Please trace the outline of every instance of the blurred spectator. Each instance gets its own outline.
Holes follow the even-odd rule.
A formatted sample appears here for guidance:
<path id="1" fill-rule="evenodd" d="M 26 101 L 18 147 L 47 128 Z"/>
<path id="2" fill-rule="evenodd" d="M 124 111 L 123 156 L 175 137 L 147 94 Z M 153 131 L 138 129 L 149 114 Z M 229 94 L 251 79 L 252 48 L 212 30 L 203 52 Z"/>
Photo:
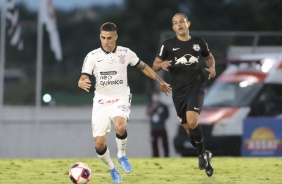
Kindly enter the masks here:
<path id="1" fill-rule="evenodd" d="M 159 137 L 162 141 L 162 145 L 164 153 L 164 157 L 169 157 L 169 148 L 167 132 L 165 125 L 166 121 L 167 120 L 169 116 L 169 112 L 168 107 L 167 105 L 161 102 L 160 95 L 160 91 L 155 89 L 152 93 L 152 98 L 147 110 L 147 114 L 150 118 L 151 132 L 151 142 L 153 154 L 153 157 L 160 157 L 160 150 L 158 146 L 158 143 Z"/>

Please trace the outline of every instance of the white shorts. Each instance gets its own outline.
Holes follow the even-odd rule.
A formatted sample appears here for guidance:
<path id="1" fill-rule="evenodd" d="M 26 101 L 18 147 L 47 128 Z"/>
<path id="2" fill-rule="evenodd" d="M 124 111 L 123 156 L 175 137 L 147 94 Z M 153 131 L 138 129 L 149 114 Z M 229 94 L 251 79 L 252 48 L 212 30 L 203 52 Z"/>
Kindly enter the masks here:
<path id="1" fill-rule="evenodd" d="M 92 129 L 93 137 L 102 136 L 110 132 L 111 126 L 111 122 L 114 122 L 115 117 L 119 116 L 123 117 L 128 120 L 129 120 L 130 109 L 131 103 L 131 93 L 127 96 L 122 98 L 97 98 L 95 97 L 93 101 L 92 118 Z"/>

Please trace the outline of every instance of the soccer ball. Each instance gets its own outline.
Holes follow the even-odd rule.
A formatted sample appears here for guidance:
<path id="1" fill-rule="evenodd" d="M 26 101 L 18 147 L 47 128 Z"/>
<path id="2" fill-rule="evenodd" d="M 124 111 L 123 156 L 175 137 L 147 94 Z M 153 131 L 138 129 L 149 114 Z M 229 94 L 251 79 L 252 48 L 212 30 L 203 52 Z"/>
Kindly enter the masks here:
<path id="1" fill-rule="evenodd" d="M 79 162 L 75 164 L 70 168 L 69 173 L 70 180 L 75 184 L 85 184 L 89 182 L 91 178 L 91 171 L 90 167 L 86 164 L 81 162 Z"/>

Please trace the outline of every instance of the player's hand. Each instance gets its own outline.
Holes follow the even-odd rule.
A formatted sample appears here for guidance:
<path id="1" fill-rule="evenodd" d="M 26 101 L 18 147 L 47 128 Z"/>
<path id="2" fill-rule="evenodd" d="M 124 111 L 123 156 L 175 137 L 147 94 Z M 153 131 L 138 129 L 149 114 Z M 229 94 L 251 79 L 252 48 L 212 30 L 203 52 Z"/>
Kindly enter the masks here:
<path id="1" fill-rule="evenodd" d="M 216 76 L 216 72 L 214 68 L 213 67 L 211 68 L 205 68 L 206 71 L 210 73 L 209 74 L 208 79 L 214 78 Z"/>
<path id="2" fill-rule="evenodd" d="M 161 64 L 161 68 L 166 71 L 168 71 L 168 69 L 171 65 L 171 61 L 172 63 L 171 59 L 170 61 L 163 61 Z"/>
<path id="3" fill-rule="evenodd" d="M 88 92 L 89 92 L 89 90 L 91 86 L 91 81 L 89 79 L 85 79 L 83 80 L 79 80 L 78 82 L 78 86 L 82 89 Z"/>
<path id="4" fill-rule="evenodd" d="M 167 97 L 168 95 L 171 91 L 171 89 L 170 84 L 168 84 L 164 82 L 162 83 L 160 83 L 160 90 L 166 94 Z"/>

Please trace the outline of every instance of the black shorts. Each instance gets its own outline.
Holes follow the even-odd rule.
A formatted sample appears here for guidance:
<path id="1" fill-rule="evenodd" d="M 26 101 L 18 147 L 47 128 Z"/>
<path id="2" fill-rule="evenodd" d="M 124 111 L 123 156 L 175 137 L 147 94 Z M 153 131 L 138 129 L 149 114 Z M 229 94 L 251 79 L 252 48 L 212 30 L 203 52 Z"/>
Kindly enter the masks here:
<path id="1" fill-rule="evenodd" d="M 205 85 L 197 85 L 197 86 L 186 95 L 185 95 L 182 97 L 173 97 L 173 100 L 174 104 L 178 117 L 182 119 L 181 122 L 181 124 L 183 124 L 187 123 L 186 112 L 189 111 L 194 111 L 200 114 L 201 110 L 203 106 L 204 97 L 205 95 L 205 90 L 204 92 Z"/>

